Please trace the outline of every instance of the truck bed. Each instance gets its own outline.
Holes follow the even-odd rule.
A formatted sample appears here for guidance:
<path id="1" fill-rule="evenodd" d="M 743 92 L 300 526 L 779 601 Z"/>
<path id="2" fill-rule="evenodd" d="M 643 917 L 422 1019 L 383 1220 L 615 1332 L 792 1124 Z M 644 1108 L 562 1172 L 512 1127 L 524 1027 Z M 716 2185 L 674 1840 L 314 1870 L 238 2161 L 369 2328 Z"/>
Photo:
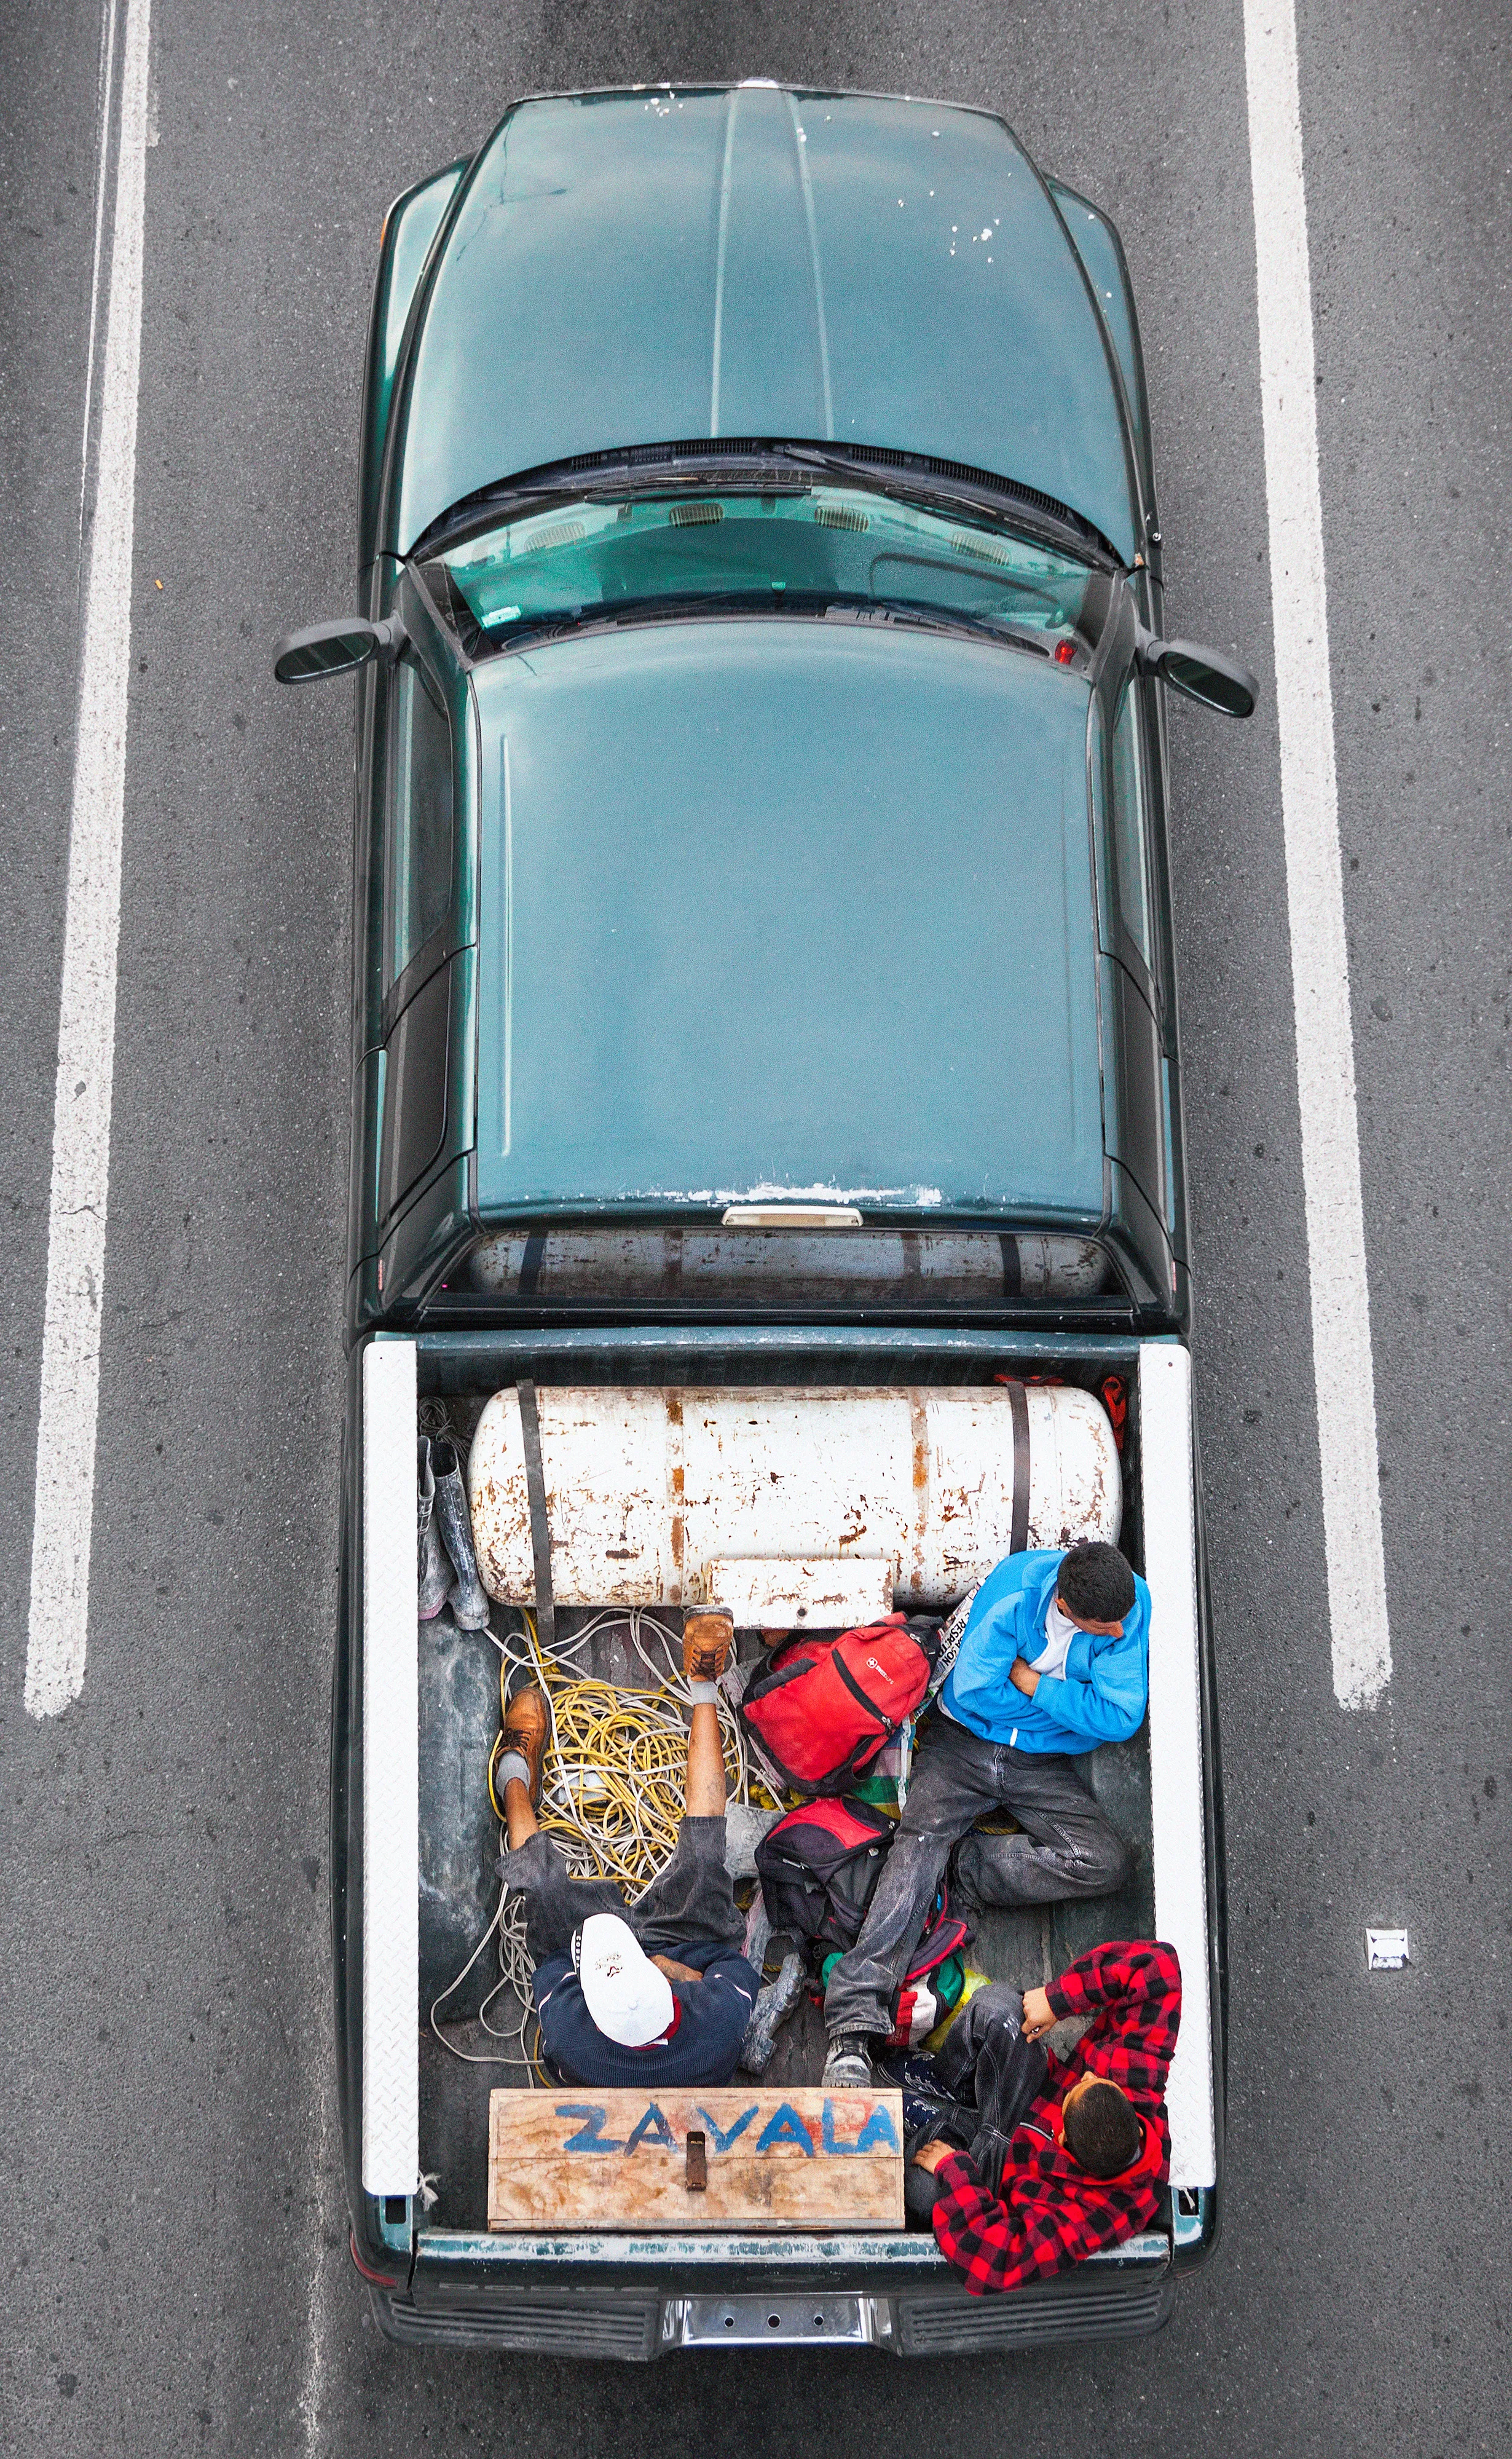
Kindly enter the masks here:
<path id="1" fill-rule="evenodd" d="M 1152 1643 L 1151 1715 L 1132 1741 L 1089 1755 L 1086 1775 L 1135 1855 L 1131 1879 L 1120 1896 L 1019 1912 L 979 1911 L 968 1962 L 1020 1987 L 1042 1982 L 1099 1939 L 1161 1934 L 1178 1941 L 1186 1983 L 1181 2053 L 1186 2072 L 1172 2075 L 1173 2194 L 1166 2230 L 1056 2281 L 1054 2299 L 1012 2298 L 1018 2321 L 985 2322 L 925 2235 L 874 2239 L 636 2238 L 605 2215 L 602 2235 L 525 2240 L 485 2233 L 488 2093 L 526 2080 L 518 2071 L 465 2063 L 435 2041 L 417 1979 L 421 1950 L 414 1878 L 419 1842 L 393 1836 L 393 1785 L 423 1784 L 412 1709 L 406 1735 L 372 1695 L 380 1683 L 413 1700 L 416 1636 L 378 1602 L 404 1555 L 379 1519 L 400 1493 L 412 1529 L 413 1415 L 396 1441 L 365 1394 L 363 1496 L 367 1610 L 354 1708 L 365 1722 L 364 1791 L 368 1803 L 363 1971 L 364 2194 L 384 2242 L 410 2254 L 406 2290 L 378 2298 L 382 2324 L 399 2336 L 459 2334 L 470 2344 L 564 2345 L 601 2288 L 633 2338 L 655 2302 L 645 2353 L 700 2341 L 704 2302 L 724 2301 L 709 2335 L 744 2330 L 742 2296 L 778 2301 L 786 2329 L 821 2288 L 846 2304 L 846 2336 L 884 2344 L 987 2345 L 1159 2325 L 1177 2257 L 1199 2257 L 1214 2234 L 1221 2111 L 1221 2007 L 1210 1670 L 1197 1626 L 1200 1580 L 1184 1348 L 1108 1335 L 1003 1335 L 792 1329 L 670 1334 L 649 1327 L 633 1333 L 472 1331 L 370 1344 L 411 1400 L 442 1399 L 464 1440 L 487 1395 L 525 1376 L 539 1383 L 967 1383 L 1015 1372 L 1098 1385 L 1110 1370 L 1128 1378 L 1123 1545 L 1148 1578 L 1143 1442 L 1146 1420 L 1162 1454 L 1154 1595 L 1186 1578 L 1186 1628 L 1167 1609 L 1168 1663 Z M 806 1999 L 783 2034 L 766 2083 L 817 2081 L 825 2049 L 820 2009 Z M 634 1681 L 630 1662 L 612 1630 L 592 1644 L 603 1678 Z M 518 2301 L 549 2296 L 565 2340 L 533 2335 Z M 1185 1456 L 1185 1495 L 1171 1520 L 1164 1491 L 1172 1441 Z M 489 2045 L 466 2012 L 450 2038 L 475 2052 Z M 383 2030 L 408 1972 L 409 2030 Z M 929 2322 L 918 2297 L 977 2334 L 952 2341 L 953 2323 Z M 484 2318 L 509 2310 L 519 2337 L 499 2339 Z M 374 1890 L 375 1798 L 386 1811 Z M 910 2322 L 896 2301 L 903 2276 L 915 2301 Z M 840 2328 L 813 2311 L 801 2335 Z M 427 2207 L 413 2190 L 422 2174 L 434 2198 Z"/>
<path id="2" fill-rule="evenodd" d="M 1134 1851 L 1134 1871 L 1123 1891 L 1095 1901 L 1012 1910 L 985 1908 L 971 1914 L 976 1933 L 966 1952 L 969 1964 L 1021 1989 L 1046 1982 L 1087 1948 L 1104 1939 L 1148 1936 L 1154 1929 L 1154 1892 L 1150 1844 L 1148 1742 L 1144 1729 L 1129 1742 L 1097 1749 L 1082 1764 L 1092 1789 Z M 429 2228 L 481 2232 L 486 2226 L 486 2168 L 479 2150 L 487 2142 L 489 2094 L 501 2085 L 514 2087 L 530 2079 L 515 2068 L 468 2062 L 496 2053 L 498 2045 L 477 2020 L 475 1992 L 458 1996 L 468 2010 L 459 2020 L 439 2019 L 451 2049 L 437 2041 L 424 2006 L 420 2009 L 420 2140 L 422 2167 L 438 2197 L 426 2214 Z M 778 2037 L 775 2054 L 762 2080 L 768 2086 L 818 2084 L 827 2049 L 822 2008 L 807 1991 Z M 585 1675 L 633 1689 L 642 1686 L 646 1675 L 614 1629 L 590 1636 L 581 1655 Z M 512 2020 L 516 2009 L 508 1996 L 494 2009 L 495 2022 Z M 560 1618 L 565 1636 L 590 1616 L 582 1610 Z M 742 1634 L 742 1654 L 759 1653 L 754 1634 Z"/>

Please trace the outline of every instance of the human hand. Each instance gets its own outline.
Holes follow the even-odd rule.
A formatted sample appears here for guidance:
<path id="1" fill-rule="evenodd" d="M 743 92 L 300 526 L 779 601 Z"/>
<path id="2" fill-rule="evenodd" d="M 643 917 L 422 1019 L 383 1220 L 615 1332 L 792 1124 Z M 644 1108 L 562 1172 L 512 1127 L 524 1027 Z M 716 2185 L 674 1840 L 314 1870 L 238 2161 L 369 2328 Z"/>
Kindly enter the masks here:
<path id="1" fill-rule="evenodd" d="M 1022 2003 L 1022 2035 L 1031 2042 L 1039 2039 L 1057 2020 L 1044 1988 L 1037 1987 L 1024 1992 Z"/>
<path id="2" fill-rule="evenodd" d="M 648 1959 L 670 1982 L 687 1984 L 697 1983 L 704 1977 L 700 1972 L 674 1959 L 661 1954 L 655 1954 Z"/>
<path id="3" fill-rule="evenodd" d="M 958 2147 L 938 2139 L 934 2139 L 922 2144 L 913 2154 L 913 2163 L 932 2174 L 936 2171 L 945 2158 L 953 2156 Z"/>
<path id="4" fill-rule="evenodd" d="M 1040 1675 L 1029 1667 L 1021 1657 L 1017 1655 L 1010 1670 L 1009 1680 L 1026 1697 L 1033 1698 L 1040 1681 Z"/>

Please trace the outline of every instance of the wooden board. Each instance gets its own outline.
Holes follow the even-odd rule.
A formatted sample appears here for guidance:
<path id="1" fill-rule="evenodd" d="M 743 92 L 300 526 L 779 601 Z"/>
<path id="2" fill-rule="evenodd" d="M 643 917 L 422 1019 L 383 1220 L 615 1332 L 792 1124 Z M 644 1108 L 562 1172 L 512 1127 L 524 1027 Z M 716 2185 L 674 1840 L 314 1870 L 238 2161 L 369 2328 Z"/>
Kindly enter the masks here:
<path id="1" fill-rule="evenodd" d="M 627 2226 L 688 2230 L 901 2229 L 904 2219 L 901 2093 L 710 2088 L 662 2092 L 567 2086 L 546 2091 L 495 2090 L 490 2103 L 488 2224 L 491 2231 L 597 2230 Z"/>

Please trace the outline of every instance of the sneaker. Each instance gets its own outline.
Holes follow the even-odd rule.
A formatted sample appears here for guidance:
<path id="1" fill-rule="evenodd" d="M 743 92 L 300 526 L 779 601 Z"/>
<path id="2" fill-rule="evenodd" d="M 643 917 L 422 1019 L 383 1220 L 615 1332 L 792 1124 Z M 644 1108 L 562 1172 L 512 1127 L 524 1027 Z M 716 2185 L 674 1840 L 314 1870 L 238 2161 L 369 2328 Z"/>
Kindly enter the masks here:
<path id="1" fill-rule="evenodd" d="M 874 2086 L 875 2079 L 869 2049 L 869 2036 L 858 2034 L 838 2034 L 830 2041 L 822 2075 L 822 2088 L 829 2090 L 869 2090 Z"/>
<path id="2" fill-rule="evenodd" d="M 881 2051 L 877 2063 L 888 2080 L 904 2091 L 933 2100 L 944 2101 L 950 2098 L 941 2081 L 933 2057 L 925 2051 L 892 2049 Z"/>
<path id="3" fill-rule="evenodd" d="M 733 1620 L 726 1610 L 689 1610 L 685 1617 L 682 1647 L 682 1672 L 688 1681 L 717 1681 L 726 1670 L 733 1644 Z"/>
<path id="4" fill-rule="evenodd" d="M 956 2113 L 952 2104 L 903 2087 L 901 2093 L 905 2136 L 905 2151 L 909 2155 L 924 2141 L 941 2138 L 946 2134 L 948 2119 Z"/>
<path id="5" fill-rule="evenodd" d="M 533 1807 L 538 1804 L 545 1745 L 550 1727 L 550 1710 L 543 1689 L 534 1684 L 518 1692 L 508 1704 L 503 1722 L 503 1748 L 522 1755 L 530 1770 L 529 1793 Z"/>

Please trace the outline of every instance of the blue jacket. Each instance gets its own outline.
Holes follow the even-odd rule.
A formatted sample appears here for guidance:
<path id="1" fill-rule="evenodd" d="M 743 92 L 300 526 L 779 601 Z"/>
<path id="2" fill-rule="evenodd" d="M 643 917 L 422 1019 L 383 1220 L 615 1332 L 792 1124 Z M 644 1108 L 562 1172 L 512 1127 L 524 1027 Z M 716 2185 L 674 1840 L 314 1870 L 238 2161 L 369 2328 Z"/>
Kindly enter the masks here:
<path id="1" fill-rule="evenodd" d="M 1078 1631 L 1067 1656 L 1064 1677 L 1042 1675 L 1032 1699 L 1024 1696 L 1008 1679 L 1016 1655 L 1030 1662 L 1044 1650 L 1047 1610 L 1054 1598 L 1063 1550 L 1040 1549 L 1010 1556 L 1000 1563 L 976 1591 L 954 1668 L 941 1690 L 942 1704 L 958 1722 L 984 1738 L 1034 1752 L 1078 1754 L 1134 1735 L 1147 1705 L 1150 1600 L 1146 1584 L 1135 1574 L 1135 1603 L 1118 1638 Z"/>

